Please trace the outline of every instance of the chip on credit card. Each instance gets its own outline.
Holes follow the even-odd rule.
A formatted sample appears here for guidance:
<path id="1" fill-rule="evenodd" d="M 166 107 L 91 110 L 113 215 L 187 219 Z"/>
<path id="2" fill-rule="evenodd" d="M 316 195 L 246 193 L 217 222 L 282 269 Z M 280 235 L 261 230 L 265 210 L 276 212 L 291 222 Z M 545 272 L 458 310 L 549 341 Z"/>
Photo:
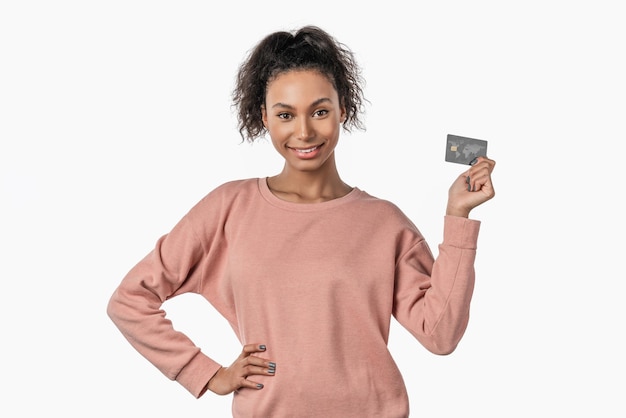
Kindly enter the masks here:
<path id="1" fill-rule="evenodd" d="M 487 141 L 479 139 L 472 138 L 448 134 L 445 157 L 445 161 L 468 165 L 473 165 L 478 157 L 487 155 Z"/>

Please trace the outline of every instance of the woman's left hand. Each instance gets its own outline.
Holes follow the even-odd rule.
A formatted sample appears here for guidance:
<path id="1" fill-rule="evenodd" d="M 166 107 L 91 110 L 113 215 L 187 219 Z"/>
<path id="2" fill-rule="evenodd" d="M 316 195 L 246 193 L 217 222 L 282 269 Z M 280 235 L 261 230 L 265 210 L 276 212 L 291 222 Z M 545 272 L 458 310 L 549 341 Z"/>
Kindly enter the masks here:
<path id="1" fill-rule="evenodd" d="M 477 162 L 468 170 L 459 176 L 450 187 L 448 195 L 448 201 L 446 215 L 468 217 L 471 210 L 477 206 L 489 200 L 495 196 L 495 191 L 492 183 L 491 174 L 495 166 L 495 161 L 485 157 L 478 157 Z"/>

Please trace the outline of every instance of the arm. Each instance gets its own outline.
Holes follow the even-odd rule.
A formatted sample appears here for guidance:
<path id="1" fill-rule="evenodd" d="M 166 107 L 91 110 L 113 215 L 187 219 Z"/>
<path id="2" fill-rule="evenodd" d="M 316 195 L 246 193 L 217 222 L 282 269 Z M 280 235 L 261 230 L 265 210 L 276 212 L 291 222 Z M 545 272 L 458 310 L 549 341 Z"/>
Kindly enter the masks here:
<path id="1" fill-rule="evenodd" d="M 444 220 L 444 241 L 439 247 L 439 255 L 435 261 L 425 241 L 421 240 L 402 255 L 397 264 L 394 303 L 394 315 L 399 322 L 416 337 L 425 348 L 436 354 L 448 354 L 454 351 L 465 331 L 468 322 L 470 305 L 474 284 L 474 262 L 476 251 L 476 244 L 480 222 L 459 217 L 446 216 Z"/>
<path id="2" fill-rule="evenodd" d="M 474 265 L 480 222 L 467 219 L 472 209 L 495 196 L 491 175 L 496 162 L 485 157 L 480 157 L 475 165 L 458 177 L 450 187 L 444 227 L 444 235 L 437 259 L 433 260 L 432 254 L 423 240 L 408 250 L 399 260 L 396 270 L 396 289 L 394 303 L 394 315 L 429 351 L 439 354 L 449 354 L 456 348 L 465 331 L 469 318 L 469 313 L 475 278 Z"/>
<path id="3" fill-rule="evenodd" d="M 186 335 L 174 329 L 161 307 L 164 301 L 178 294 L 191 291 L 198 292 L 203 274 L 201 262 L 205 254 L 202 244 L 197 238 L 188 219 L 184 218 L 169 234 L 159 239 L 154 250 L 129 271 L 110 298 L 107 308 L 108 315 L 133 347 L 169 378 L 177 381 L 197 397 L 201 395 L 208 381 L 221 366 L 203 354 Z"/>

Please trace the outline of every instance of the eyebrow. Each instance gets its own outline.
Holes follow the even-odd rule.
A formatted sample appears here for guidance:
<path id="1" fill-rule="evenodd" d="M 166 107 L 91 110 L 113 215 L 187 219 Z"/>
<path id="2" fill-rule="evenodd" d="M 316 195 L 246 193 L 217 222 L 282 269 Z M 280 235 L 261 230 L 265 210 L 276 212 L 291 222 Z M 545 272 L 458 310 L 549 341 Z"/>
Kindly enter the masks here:
<path id="1" fill-rule="evenodd" d="M 324 98 L 326 97 L 315 100 L 310 106 L 311 107 L 315 107 L 323 103 L 327 102 L 332 103 L 332 100 L 329 98 Z M 295 107 L 285 103 L 279 102 L 275 104 L 270 108 L 276 108 L 278 107 L 290 109 L 295 109 Z"/>

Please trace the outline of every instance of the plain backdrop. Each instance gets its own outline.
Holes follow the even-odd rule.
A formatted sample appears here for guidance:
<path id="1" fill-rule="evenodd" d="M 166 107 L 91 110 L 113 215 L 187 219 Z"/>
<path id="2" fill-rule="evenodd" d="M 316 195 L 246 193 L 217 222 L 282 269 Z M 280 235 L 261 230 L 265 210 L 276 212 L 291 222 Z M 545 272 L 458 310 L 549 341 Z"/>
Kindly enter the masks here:
<path id="1" fill-rule="evenodd" d="M 367 82 L 366 131 L 343 135 L 335 154 L 344 181 L 395 203 L 417 224 L 435 252 L 440 241 L 448 186 L 466 167 L 444 162 L 445 138 L 448 133 L 489 140 L 489 156 L 498 162 L 493 175 L 497 196 L 471 214 L 482 222 L 476 266 L 477 278 L 469 327 L 456 352 L 446 357 L 430 354 L 393 321 L 389 346 L 405 378 L 414 417 L 549 417 L 562 416 L 625 417 L 624 237 L 625 67 L 626 16 L 618 1 L 539 1 L 337 2 L 79 1 L 15 1 L 0 2 L 0 254 L 2 339 L 0 361 L 3 384 L 0 406 L 1 416 L 229 417 L 231 398 L 209 394 L 198 400 L 167 378 L 130 347 L 106 315 L 107 300 L 128 270 L 204 195 L 224 181 L 277 174 L 283 165 L 269 142 L 241 143 L 230 104 L 235 72 L 248 51 L 267 33 L 315 23 L 353 49 Z M 227 323 L 200 297 L 182 296 L 165 304 L 169 317 L 215 360 L 229 365 L 241 348 Z"/>

